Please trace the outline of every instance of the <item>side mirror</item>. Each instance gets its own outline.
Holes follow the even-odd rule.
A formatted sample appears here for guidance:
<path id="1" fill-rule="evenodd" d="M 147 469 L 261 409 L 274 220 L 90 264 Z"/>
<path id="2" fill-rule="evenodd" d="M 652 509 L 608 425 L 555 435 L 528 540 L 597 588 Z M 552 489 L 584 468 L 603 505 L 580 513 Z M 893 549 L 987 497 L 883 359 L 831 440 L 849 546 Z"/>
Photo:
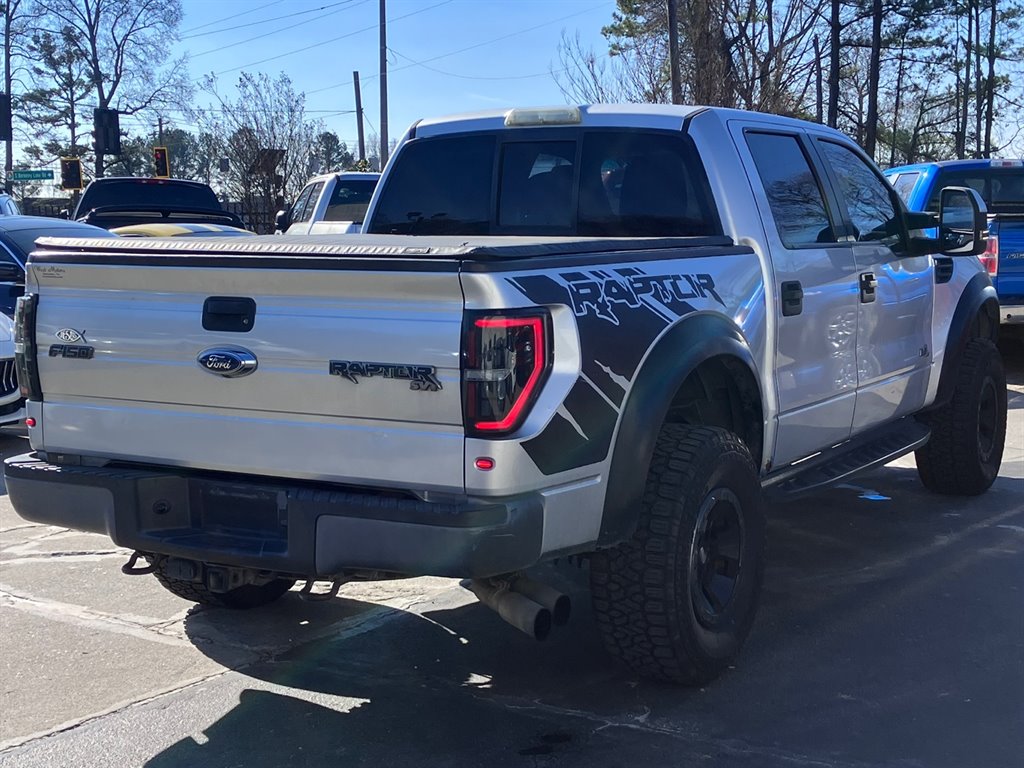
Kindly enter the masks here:
<path id="1" fill-rule="evenodd" d="M 977 190 L 965 187 L 946 187 L 941 190 L 939 222 L 939 240 L 943 255 L 979 255 L 986 250 L 988 222 L 986 205 Z"/>
<path id="2" fill-rule="evenodd" d="M 282 233 L 286 231 L 289 227 L 291 222 L 290 209 L 285 209 L 277 212 L 275 218 L 275 231 Z"/>

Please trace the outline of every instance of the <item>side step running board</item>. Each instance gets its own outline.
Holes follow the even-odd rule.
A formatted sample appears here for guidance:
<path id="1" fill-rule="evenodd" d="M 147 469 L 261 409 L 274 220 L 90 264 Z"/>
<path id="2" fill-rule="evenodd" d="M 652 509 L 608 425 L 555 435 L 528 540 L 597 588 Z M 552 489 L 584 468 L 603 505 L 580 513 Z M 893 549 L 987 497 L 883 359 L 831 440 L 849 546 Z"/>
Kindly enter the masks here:
<path id="1" fill-rule="evenodd" d="M 835 446 L 800 462 L 780 469 L 768 475 L 761 483 L 768 498 L 805 493 L 835 484 L 857 473 L 883 465 L 923 446 L 930 438 L 930 430 L 912 417 L 908 417 Z"/>

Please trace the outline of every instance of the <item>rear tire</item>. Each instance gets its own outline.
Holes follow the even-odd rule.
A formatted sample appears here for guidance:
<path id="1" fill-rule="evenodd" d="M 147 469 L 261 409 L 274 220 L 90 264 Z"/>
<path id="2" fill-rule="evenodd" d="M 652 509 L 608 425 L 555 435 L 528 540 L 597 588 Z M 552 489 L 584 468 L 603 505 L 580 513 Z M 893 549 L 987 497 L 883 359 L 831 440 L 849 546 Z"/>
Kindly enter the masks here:
<path id="1" fill-rule="evenodd" d="M 734 434 L 719 428 L 667 424 L 662 427 L 650 466 L 636 531 L 630 540 L 590 557 L 591 590 L 594 613 L 607 650 L 644 677 L 698 685 L 718 677 L 736 657 L 753 624 L 764 570 L 765 530 L 758 470 L 747 448 Z"/>
<path id="2" fill-rule="evenodd" d="M 190 601 L 209 606 L 241 610 L 254 608 L 269 604 L 280 598 L 293 587 L 296 581 L 289 579 L 277 579 L 260 585 L 250 584 L 235 588 L 223 593 L 212 592 L 203 583 L 171 578 L 158 569 L 153 574 L 163 587 L 177 596 Z"/>
<path id="3" fill-rule="evenodd" d="M 977 495 L 989 489 L 998 474 L 1004 447 L 1007 415 L 1007 391 L 1002 361 L 997 347 L 989 339 L 975 338 L 968 343 L 956 369 L 956 383 L 951 400 L 940 408 L 928 414 L 925 419 L 932 432 L 929 442 L 915 453 L 919 476 L 926 488 L 937 493 L 952 495 Z"/>

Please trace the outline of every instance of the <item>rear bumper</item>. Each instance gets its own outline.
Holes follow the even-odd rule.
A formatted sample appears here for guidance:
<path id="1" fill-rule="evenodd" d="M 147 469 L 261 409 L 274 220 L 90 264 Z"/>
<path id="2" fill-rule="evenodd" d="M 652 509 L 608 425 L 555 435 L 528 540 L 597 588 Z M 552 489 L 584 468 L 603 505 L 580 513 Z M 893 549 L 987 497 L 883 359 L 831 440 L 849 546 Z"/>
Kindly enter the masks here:
<path id="1" fill-rule="evenodd" d="M 1024 303 L 1001 303 L 999 310 L 1001 324 L 1015 325 L 1020 324 L 1024 324 Z"/>
<path id="2" fill-rule="evenodd" d="M 28 453 L 5 460 L 4 467 L 8 495 L 17 513 L 29 521 L 106 534 L 121 547 L 208 563 L 300 576 L 330 577 L 347 570 L 374 570 L 406 575 L 485 577 L 533 566 L 540 558 L 543 528 L 543 503 L 539 494 L 528 494 L 495 502 L 435 503 L 355 491 L 336 486 L 272 481 L 163 468 L 148 469 L 55 465 Z"/>

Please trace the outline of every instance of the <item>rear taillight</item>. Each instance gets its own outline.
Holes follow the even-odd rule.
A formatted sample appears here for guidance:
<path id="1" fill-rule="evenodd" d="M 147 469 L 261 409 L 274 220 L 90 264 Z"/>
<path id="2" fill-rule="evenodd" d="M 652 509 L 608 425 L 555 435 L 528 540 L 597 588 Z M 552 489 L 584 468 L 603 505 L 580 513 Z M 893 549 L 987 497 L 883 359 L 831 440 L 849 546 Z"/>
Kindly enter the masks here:
<path id="1" fill-rule="evenodd" d="M 551 357 L 550 332 L 550 316 L 545 310 L 534 310 L 503 313 L 467 313 L 464 335 L 463 366 L 463 412 L 467 434 L 482 437 L 496 437 L 509 434 L 520 427 L 539 393 L 549 370 Z"/>
<path id="2" fill-rule="evenodd" d="M 998 243 L 998 237 L 994 235 L 989 235 L 985 252 L 978 257 L 985 267 L 988 274 L 993 277 L 998 275 L 999 248 Z"/>
<path id="3" fill-rule="evenodd" d="M 28 294 L 17 299 L 14 320 L 14 339 L 16 372 L 22 396 L 37 401 L 43 400 L 39 378 L 35 338 L 37 294 Z"/>

